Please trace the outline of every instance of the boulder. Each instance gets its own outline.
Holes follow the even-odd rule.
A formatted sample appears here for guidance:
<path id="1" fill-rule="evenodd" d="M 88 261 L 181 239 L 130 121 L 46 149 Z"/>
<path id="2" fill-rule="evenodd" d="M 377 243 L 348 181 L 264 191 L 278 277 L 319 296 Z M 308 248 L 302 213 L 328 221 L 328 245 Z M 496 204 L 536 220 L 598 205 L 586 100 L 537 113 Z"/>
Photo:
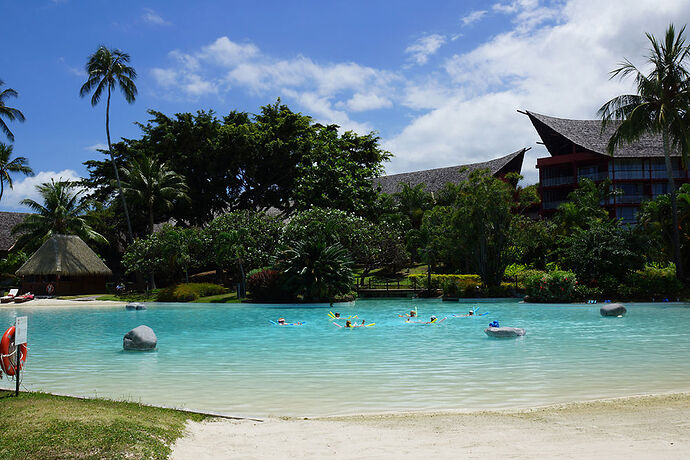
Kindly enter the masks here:
<path id="1" fill-rule="evenodd" d="M 600 311 L 601 316 L 616 316 L 614 317 L 622 316 L 626 314 L 627 310 L 623 304 L 617 303 L 609 303 L 601 306 Z"/>
<path id="2" fill-rule="evenodd" d="M 487 327 L 484 331 L 489 337 L 502 338 L 509 338 L 521 336 L 525 336 L 525 329 L 520 328 L 508 327 Z"/>
<path id="3" fill-rule="evenodd" d="M 157 338 L 153 330 L 149 327 L 145 325 L 141 325 L 127 332 L 123 339 L 123 346 L 124 350 L 152 350 L 156 348 L 157 344 Z"/>
<path id="4" fill-rule="evenodd" d="M 127 309 L 125 310 L 146 310 L 146 306 L 144 304 L 136 302 L 132 303 L 128 303 L 125 308 Z"/>

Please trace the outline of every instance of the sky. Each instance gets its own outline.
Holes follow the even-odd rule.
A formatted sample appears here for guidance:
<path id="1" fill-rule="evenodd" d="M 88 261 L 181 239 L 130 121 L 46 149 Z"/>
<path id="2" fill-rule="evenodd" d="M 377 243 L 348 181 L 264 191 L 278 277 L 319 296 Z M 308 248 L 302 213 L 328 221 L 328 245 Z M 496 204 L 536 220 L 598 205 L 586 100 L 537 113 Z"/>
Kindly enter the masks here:
<path id="1" fill-rule="evenodd" d="M 321 123 L 334 123 L 361 134 L 376 131 L 383 147 L 395 156 L 385 167 L 388 174 L 485 161 L 531 146 L 522 168 L 526 183 L 537 182 L 536 158 L 548 156 L 529 120 L 517 110 L 527 110 L 563 118 L 593 119 L 602 104 L 616 95 L 633 92 L 632 81 L 609 80 L 609 74 L 624 57 L 643 67 L 648 48 L 645 31 L 661 37 L 670 22 L 683 26 L 690 17 L 690 0 L 614 0 L 376 1 L 295 1 L 229 2 L 225 1 L 37 0 L 23 2 L 0 0 L 3 19 L 0 79 L 20 94 L 6 104 L 23 111 L 26 123 L 11 123 L 15 154 L 27 157 L 36 177 L 15 176 L 14 189 L 3 194 L 0 210 L 24 210 L 19 203 L 24 198 L 38 199 L 34 186 L 54 178 L 75 179 L 86 174 L 83 161 L 104 156 L 95 150 L 106 146 L 104 102 L 94 108 L 78 92 L 86 78 L 84 63 L 100 44 L 128 52 L 137 74 L 138 98 L 131 106 L 117 93 L 111 105 L 111 134 L 114 140 L 141 136 L 135 122 L 147 122 L 149 108 L 169 114 L 212 109 L 221 116 L 233 110 L 255 113 L 277 100 Z"/>

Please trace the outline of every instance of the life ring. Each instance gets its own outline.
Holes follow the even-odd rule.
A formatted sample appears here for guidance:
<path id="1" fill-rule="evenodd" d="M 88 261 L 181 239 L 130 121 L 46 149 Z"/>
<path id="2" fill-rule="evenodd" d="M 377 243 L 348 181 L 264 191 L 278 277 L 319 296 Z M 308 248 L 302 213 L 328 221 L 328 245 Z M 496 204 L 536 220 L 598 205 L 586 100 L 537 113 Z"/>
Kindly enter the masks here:
<path id="1" fill-rule="evenodd" d="M 46 290 L 47 294 L 52 295 L 55 291 L 55 286 L 52 284 L 54 283 L 48 283 L 46 287 Z"/>
<path id="2" fill-rule="evenodd" d="M 5 332 L 0 340 L 0 366 L 4 372 L 9 376 L 12 376 L 16 374 L 16 359 L 14 355 L 15 354 L 9 355 L 10 346 L 14 344 L 15 332 L 15 326 L 10 326 Z M 26 360 L 27 354 L 27 344 L 25 343 L 19 347 L 20 353 L 20 360 L 19 367 L 22 369 Z"/>

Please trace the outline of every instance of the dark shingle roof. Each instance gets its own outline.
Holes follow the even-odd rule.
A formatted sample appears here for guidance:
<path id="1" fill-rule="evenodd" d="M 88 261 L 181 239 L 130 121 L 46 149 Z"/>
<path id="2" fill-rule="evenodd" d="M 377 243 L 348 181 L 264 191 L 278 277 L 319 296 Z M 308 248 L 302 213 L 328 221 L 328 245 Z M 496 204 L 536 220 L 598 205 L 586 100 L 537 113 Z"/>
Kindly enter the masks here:
<path id="1" fill-rule="evenodd" d="M 602 120 L 574 120 L 551 117 L 527 111 L 529 117 L 549 152 L 553 156 L 573 153 L 572 148 L 573 144 L 583 149 L 597 153 L 607 155 L 607 148 L 608 142 L 619 123 L 615 121 L 608 125 L 604 131 L 601 130 Z M 630 158 L 649 157 L 664 157 L 663 146 L 661 136 L 649 133 L 642 136 L 638 141 L 629 144 L 625 143 L 619 146 L 614 153 L 614 157 L 626 157 Z"/>
<path id="2" fill-rule="evenodd" d="M 0 211 L 0 251 L 9 251 L 16 241 L 19 235 L 12 235 L 11 232 L 12 228 L 23 221 L 29 214 L 25 213 L 11 212 L 6 212 Z"/>
<path id="3" fill-rule="evenodd" d="M 472 171 L 480 169 L 489 169 L 492 175 L 501 175 L 512 171 L 520 173 L 525 152 L 529 149 L 524 148 L 508 155 L 485 162 L 425 170 L 384 176 L 374 179 L 374 187 L 380 187 L 380 192 L 392 194 L 401 191 L 401 182 L 413 187 L 421 183 L 425 184 L 425 191 L 435 193 L 442 189 L 447 183 L 458 183 L 466 179 Z M 467 168 L 462 173 L 461 168 Z"/>
<path id="4" fill-rule="evenodd" d="M 50 237 L 16 272 L 17 276 L 36 275 L 88 276 L 111 276 L 112 272 L 88 245 L 75 235 L 56 235 Z"/>

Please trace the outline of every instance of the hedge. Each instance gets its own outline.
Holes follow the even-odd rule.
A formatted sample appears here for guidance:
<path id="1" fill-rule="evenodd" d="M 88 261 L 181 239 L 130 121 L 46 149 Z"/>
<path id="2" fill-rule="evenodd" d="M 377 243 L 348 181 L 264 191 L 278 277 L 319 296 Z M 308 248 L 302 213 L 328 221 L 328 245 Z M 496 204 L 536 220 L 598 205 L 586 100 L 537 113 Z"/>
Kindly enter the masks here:
<path id="1" fill-rule="evenodd" d="M 164 302 L 187 302 L 195 300 L 201 297 L 223 294 L 227 292 L 227 289 L 219 285 L 211 283 L 184 283 L 182 284 L 174 285 L 160 290 L 157 295 L 157 301 Z"/>
<path id="2" fill-rule="evenodd" d="M 448 283 L 448 280 L 455 280 L 461 290 L 471 287 L 475 288 L 481 285 L 481 278 L 479 275 L 471 274 L 431 274 L 431 289 L 440 289 L 444 282 Z M 411 283 L 415 283 L 419 286 L 428 289 L 428 274 L 412 274 L 407 276 Z"/>

